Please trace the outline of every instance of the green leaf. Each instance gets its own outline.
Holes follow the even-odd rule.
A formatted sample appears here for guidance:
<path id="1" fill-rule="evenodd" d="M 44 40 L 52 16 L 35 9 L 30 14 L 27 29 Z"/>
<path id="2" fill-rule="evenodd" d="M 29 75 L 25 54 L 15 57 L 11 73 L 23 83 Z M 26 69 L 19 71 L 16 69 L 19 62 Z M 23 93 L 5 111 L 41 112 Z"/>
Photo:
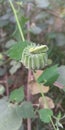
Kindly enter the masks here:
<path id="1" fill-rule="evenodd" d="M 23 16 L 20 18 L 20 23 L 22 28 L 29 19 Z"/>
<path id="2" fill-rule="evenodd" d="M 37 5 L 37 7 L 42 8 L 47 8 L 49 5 L 49 1 L 47 0 L 35 0 Z"/>
<path id="3" fill-rule="evenodd" d="M 39 20 L 38 21 L 42 19 L 44 20 L 49 17 L 49 16 L 47 12 L 43 12 L 43 11 L 39 13 L 35 16 L 35 20 Z"/>
<path id="4" fill-rule="evenodd" d="M 39 114 L 41 121 L 43 121 L 45 123 L 49 123 L 51 120 L 51 116 L 53 116 L 53 114 L 52 110 L 48 109 L 41 109 L 39 110 Z"/>
<path id="5" fill-rule="evenodd" d="M 0 28 L 8 25 L 9 21 L 7 20 L 0 20 Z"/>
<path id="6" fill-rule="evenodd" d="M 25 41 L 23 42 L 21 42 L 12 46 L 6 53 L 11 59 L 20 60 L 21 60 L 23 50 L 29 43 Z"/>
<path id="7" fill-rule="evenodd" d="M 57 65 L 53 65 L 55 66 L 50 67 L 45 70 L 44 71 L 41 75 L 37 80 L 39 83 L 44 83 L 46 85 L 52 85 L 57 79 L 59 75 Z"/>
<path id="8" fill-rule="evenodd" d="M 31 102 L 24 101 L 21 105 L 22 106 L 17 107 L 17 111 L 21 117 L 25 119 L 28 118 L 34 118 L 34 111 L 33 106 Z"/>
<path id="9" fill-rule="evenodd" d="M 11 101 L 19 103 L 19 102 L 23 101 L 24 97 L 24 94 L 23 87 L 20 87 L 20 88 L 13 90 L 10 95 L 10 101 Z"/>
<path id="10" fill-rule="evenodd" d="M 65 34 L 63 33 L 56 33 L 56 42 L 57 46 L 61 47 L 65 45 Z"/>
<path id="11" fill-rule="evenodd" d="M 0 100 L 0 130 L 19 130 L 20 126 L 21 127 L 22 123 L 22 119 L 18 114 L 14 108 L 9 107 L 9 102 L 6 102 L 9 100 L 5 97 L 1 99 Z M 21 129 L 21 130 L 22 130 L 23 129 Z"/>
<path id="12" fill-rule="evenodd" d="M 12 66 L 9 71 L 10 74 L 12 75 L 16 73 L 18 69 L 22 68 L 21 67 L 21 64 L 19 62 L 16 66 Z"/>
<path id="13" fill-rule="evenodd" d="M 9 70 L 9 71 L 11 75 L 15 73 L 16 73 L 16 72 L 20 67 L 21 69 L 21 63 L 14 60 L 13 59 L 10 63 L 11 67 L 12 66 Z"/>
<path id="14" fill-rule="evenodd" d="M 0 67 L 0 76 L 4 76 L 6 72 L 6 68 L 2 67 Z"/>
<path id="15" fill-rule="evenodd" d="M 9 16 L 10 15 L 6 14 L 0 17 L 0 26 L 1 28 L 8 25 L 9 23 Z"/>
<path id="16" fill-rule="evenodd" d="M 0 85 L 0 95 L 3 95 L 5 91 L 5 87 L 1 84 Z"/>
<path id="17" fill-rule="evenodd" d="M 54 32 L 49 32 L 47 35 L 49 39 L 55 39 L 56 37 L 56 33 Z"/>
<path id="18" fill-rule="evenodd" d="M 2 4 L 4 1 L 5 0 L 0 0 L 0 4 Z"/>
<path id="19" fill-rule="evenodd" d="M 8 49 L 13 45 L 17 43 L 15 40 L 11 39 L 6 43 L 5 47 Z"/>
<path id="20" fill-rule="evenodd" d="M 42 31 L 43 30 L 39 27 L 35 25 L 32 25 L 30 29 L 31 30 L 29 31 L 35 35 L 37 35 L 41 33 Z"/>
<path id="21" fill-rule="evenodd" d="M 26 4 L 30 2 L 33 2 L 33 0 L 22 0 L 22 2 Z"/>

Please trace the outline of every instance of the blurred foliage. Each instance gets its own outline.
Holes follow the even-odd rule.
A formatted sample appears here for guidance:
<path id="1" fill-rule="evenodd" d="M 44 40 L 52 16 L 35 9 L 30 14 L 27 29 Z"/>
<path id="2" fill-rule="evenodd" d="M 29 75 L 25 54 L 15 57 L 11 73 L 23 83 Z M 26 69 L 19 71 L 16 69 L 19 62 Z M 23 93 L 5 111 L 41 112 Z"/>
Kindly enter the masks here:
<path id="1" fill-rule="evenodd" d="M 33 42 L 44 44 L 48 45 L 49 49 L 48 53 L 49 59 L 51 59 L 53 64 L 55 64 L 64 65 L 64 66 L 59 67 L 58 70 L 60 76 L 59 76 L 57 81 L 61 84 L 59 84 L 59 89 L 62 84 L 65 86 L 65 48 L 65 0 L 43 0 L 12 0 L 13 3 L 16 9 L 19 21 L 23 30 L 24 36 L 25 34 L 25 39 L 29 39 Z M 0 60 L 0 77 L 2 77 L 8 71 L 11 75 L 15 74 L 15 72 L 22 66 L 18 62 L 12 61 L 6 57 L 5 52 L 7 50 L 13 45 L 14 45 L 14 47 L 17 51 L 16 59 L 18 60 L 20 56 L 19 55 L 22 48 L 22 44 L 21 45 L 18 43 L 22 43 L 20 35 L 18 28 L 16 24 L 16 21 L 13 13 L 8 0 L 0 0 L 0 52 L 2 56 L 2 57 Z M 37 129 L 40 130 L 46 130 L 49 129 L 44 127 L 43 127 L 42 123 L 41 123 L 38 118 L 36 121 L 36 125 Z M 52 93 L 48 94 L 49 96 L 50 94 L 53 99 L 53 95 L 57 97 L 58 100 L 59 96 L 57 96 L 57 92 L 60 94 L 58 95 L 64 94 L 65 90 L 65 87 L 63 93 L 62 90 L 56 91 L 55 87 L 54 90 Z M 29 113 L 25 113 L 24 110 L 25 102 L 24 101 L 22 113 L 22 118 L 23 117 L 28 117 L 28 114 Z M 30 103 L 26 105 L 28 106 L 28 111 L 31 110 L 30 112 L 33 116 L 33 110 L 31 109 L 32 107 Z M 53 75 L 53 73 L 50 74 L 53 76 L 54 76 L 53 79 L 57 75 Z M 19 51 L 18 46 L 20 46 L 20 50 Z M 26 46 L 26 43 L 25 42 L 24 47 Z M 18 121 L 17 119 L 17 124 L 19 124 Z M 63 97 L 61 95 L 61 97 L 59 100 Z M 26 112 L 27 107 L 25 107 L 26 108 L 25 110 Z M 14 54 L 10 54 L 11 56 Z M 57 73 L 55 70 L 55 74 Z M 49 127 L 51 130 L 50 126 L 49 124 Z M 51 91 L 53 88 L 52 86 Z M 23 115 L 24 112 L 25 115 Z M 50 116 L 52 115 L 51 113 Z M 33 126 L 34 127 L 35 127 L 35 125 Z M 3 130 L 5 129 L 4 127 Z M 16 49 L 15 47 L 16 45 Z M 31 114 L 29 116 L 30 117 Z M 2 126 L 4 126 L 3 124 Z M 45 126 L 47 127 L 47 125 Z M 18 127 L 20 127 L 19 125 Z M 14 53 L 14 50 L 13 51 Z M 65 99 L 65 96 L 64 97 Z M 9 129 L 9 126 L 8 127 Z"/>
<path id="2" fill-rule="evenodd" d="M 22 0 L 12 0 L 17 10 L 18 17 L 22 28 L 23 28 L 25 37 L 27 37 L 28 33 L 30 33 L 31 40 L 37 42 L 35 43 L 46 44 L 50 47 L 48 54 L 49 52 L 49 58 L 51 58 L 53 62 L 54 63 L 58 63 L 59 65 L 61 64 L 65 64 L 65 30 L 65 1 L 57 0 L 51 1 L 53 0 L 43 0 L 43 2 L 39 0 L 26 0 L 28 1 Z M 1 0 L 0 3 L 0 49 L 1 51 L 5 49 L 6 49 L 6 45 L 9 40 L 11 39 L 17 41 L 17 40 L 20 41 L 21 39 L 18 29 L 17 25 L 16 24 L 15 25 L 16 21 L 14 17 L 13 13 L 8 0 Z M 28 30 L 30 32 L 27 32 L 27 24 L 30 23 Z"/>

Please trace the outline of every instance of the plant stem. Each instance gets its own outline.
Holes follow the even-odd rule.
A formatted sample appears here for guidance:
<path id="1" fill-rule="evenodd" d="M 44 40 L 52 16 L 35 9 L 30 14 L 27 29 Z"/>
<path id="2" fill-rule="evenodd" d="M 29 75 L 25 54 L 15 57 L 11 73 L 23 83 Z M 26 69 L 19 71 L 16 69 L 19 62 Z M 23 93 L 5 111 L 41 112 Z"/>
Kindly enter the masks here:
<path id="1" fill-rule="evenodd" d="M 52 125 L 54 129 L 54 130 L 58 130 L 55 128 L 55 126 L 52 119 L 51 118 L 50 116 L 50 120 Z"/>
<path id="2" fill-rule="evenodd" d="M 30 31 L 29 33 L 30 25 L 30 19 L 27 23 L 27 40 L 30 41 Z M 30 2 L 27 6 L 27 15 L 28 19 L 30 15 L 30 9 L 31 7 Z"/>
<path id="3" fill-rule="evenodd" d="M 46 107 L 47 108 L 48 108 L 48 104 L 45 96 L 42 89 L 42 85 L 40 84 L 39 90 L 40 90 L 42 98 L 43 98 L 43 101 Z M 32 71 L 33 79 L 35 81 L 34 73 Z"/>
<path id="4" fill-rule="evenodd" d="M 29 83 L 31 79 L 31 70 L 28 70 L 28 77 L 27 90 L 27 101 L 30 101 L 30 88 Z M 28 21 L 27 24 L 27 40 L 30 41 L 30 35 L 29 31 L 30 25 L 30 21 Z M 31 119 L 29 117 L 27 120 L 27 130 L 31 130 Z M 27 16 L 29 19 L 30 8 L 30 4 L 28 4 L 27 7 Z"/>
<path id="5" fill-rule="evenodd" d="M 43 92 L 41 84 L 40 85 L 39 89 L 40 89 L 43 100 L 46 107 L 47 109 L 48 107 L 48 106 L 46 98 Z"/>
<path id="6" fill-rule="evenodd" d="M 31 130 L 31 119 L 29 117 L 27 120 L 27 130 Z"/>
<path id="7" fill-rule="evenodd" d="M 30 90 L 29 85 L 31 78 L 31 70 L 28 70 L 28 77 L 27 90 L 27 101 L 30 101 Z"/>
<path id="8" fill-rule="evenodd" d="M 29 84 L 31 77 L 31 70 L 28 70 L 28 77 L 27 90 L 27 101 L 30 101 L 30 89 Z M 27 130 L 31 130 L 31 119 L 29 117 L 27 120 Z"/>
<path id="9" fill-rule="evenodd" d="M 25 40 L 21 26 L 18 19 L 16 11 L 13 4 L 11 0 L 9 0 L 11 7 L 14 13 L 15 17 L 18 27 L 18 29 L 19 29 L 22 40 L 25 41 Z"/>

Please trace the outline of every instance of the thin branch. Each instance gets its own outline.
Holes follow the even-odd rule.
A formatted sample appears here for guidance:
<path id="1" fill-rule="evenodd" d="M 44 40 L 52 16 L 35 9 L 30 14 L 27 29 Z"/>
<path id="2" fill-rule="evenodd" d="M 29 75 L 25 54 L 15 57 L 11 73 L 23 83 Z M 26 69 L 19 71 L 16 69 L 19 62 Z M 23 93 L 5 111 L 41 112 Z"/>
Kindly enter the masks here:
<path id="1" fill-rule="evenodd" d="M 27 120 L 27 130 L 31 130 L 31 119 L 29 117 Z"/>
<path id="2" fill-rule="evenodd" d="M 11 0 L 9 0 L 10 4 L 15 16 L 18 27 L 19 30 L 21 35 L 22 40 L 25 41 L 25 40 L 21 26 L 18 19 L 16 11 L 13 5 Z"/>
<path id="3" fill-rule="evenodd" d="M 27 90 L 27 101 L 30 101 L 30 89 L 29 84 L 31 77 L 31 70 L 28 70 L 28 77 Z M 27 130 L 31 130 L 31 119 L 29 117 L 27 120 Z"/>
<path id="4" fill-rule="evenodd" d="M 27 23 L 27 40 L 30 41 L 30 31 L 29 33 L 30 25 L 30 19 Z M 30 9 L 31 7 L 30 2 L 27 6 L 27 15 L 28 19 L 30 15 Z"/>
<path id="5" fill-rule="evenodd" d="M 27 89 L 27 101 L 30 101 L 30 88 L 29 83 L 31 79 L 31 70 L 28 70 L 28 76 Z M 29 31 L 30 25 L 30 21 L 28 21 L 27 24 L 27 40 L 30 41 L 30 35 Z M 27 120 L 27 130 L 31 130 L 31 119 L 29 117 Z M 30 2 L 27 6 L 27 16 L 29 19 L 31 4 L 30 6 Z"/>
<path id="6" fill-rule="evenodd" d="M 28 70 L 28 77 L 27 90 L 27 101 L 30 101 L 30 88 L 29 84 L 31 79 L 31 70 Z"/>

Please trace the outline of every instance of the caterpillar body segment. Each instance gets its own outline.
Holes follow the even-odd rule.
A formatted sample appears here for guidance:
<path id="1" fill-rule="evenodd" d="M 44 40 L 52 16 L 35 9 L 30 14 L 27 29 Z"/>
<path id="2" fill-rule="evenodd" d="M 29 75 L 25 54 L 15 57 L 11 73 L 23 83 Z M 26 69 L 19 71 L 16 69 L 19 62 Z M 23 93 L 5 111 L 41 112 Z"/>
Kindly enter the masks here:
<path id="1" fill-rule="evenodd" d="M 44 56 L 40 55 L 39 56 L 40 68 L 42 69 L 44 66 L 44 62 L 43 57 Z"/>
<path id="2" fill-rule="evenodd" d="M 23 51 L 21 61 L 26 68 L 36 70 L 36 69 L 40 69 L 44 68 L 47 64 L 47 60 L 48 58 L 47 53 L 48 47 L 46 45 L 38 46 L 40 45 L 37 46 L 36 44 L 32 44 L 30 45 L 29 45 L 26 47 L 25 48 Z"/>

